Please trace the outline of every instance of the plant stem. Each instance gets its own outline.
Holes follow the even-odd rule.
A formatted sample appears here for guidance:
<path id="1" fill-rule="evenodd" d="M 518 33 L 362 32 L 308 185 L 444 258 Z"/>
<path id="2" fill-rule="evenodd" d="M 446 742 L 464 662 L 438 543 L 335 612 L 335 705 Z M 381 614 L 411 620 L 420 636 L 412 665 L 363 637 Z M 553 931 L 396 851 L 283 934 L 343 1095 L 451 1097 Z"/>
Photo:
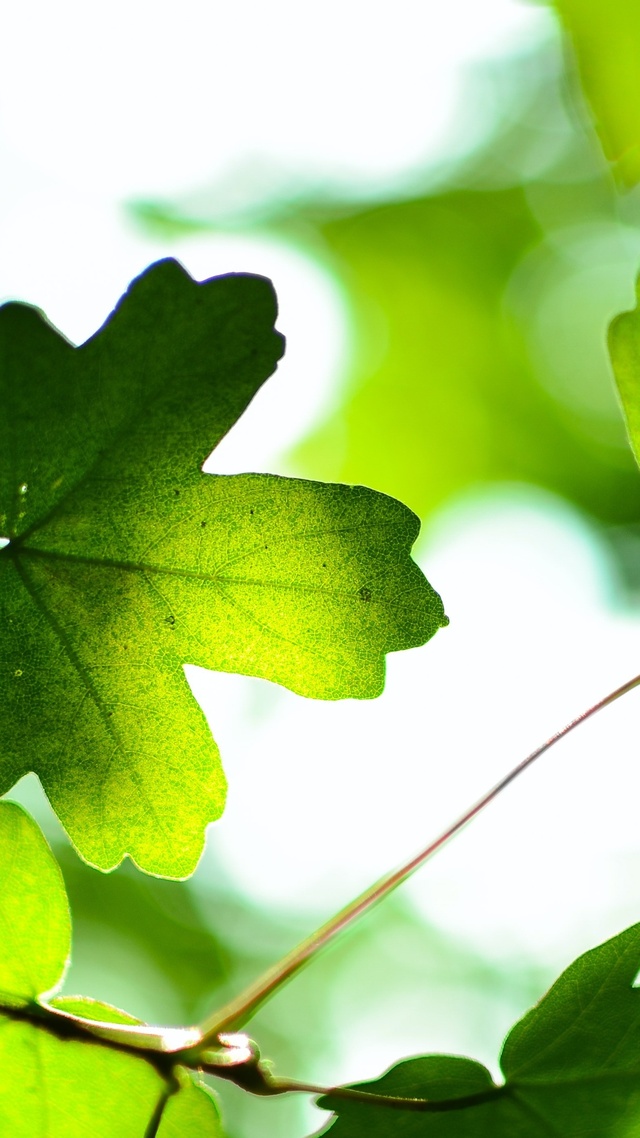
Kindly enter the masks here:
<path id="1" fill-rule="evenodd" d="M 504 1094 L 505 1087 L 494 1085 L 483 1091 L 477 1093 L 450 1099 L 430 1099 L 404 1096 L 392 1096 L 364 1091 L 350 1087 L 339 1087 L 326 1088 L 313 1084 L 271 1075 L 270 1084 L 274 1093 L 302 1092 L 349 1101 L 355 1101 L 368 1105 L 406 1111 L 439 1113 L 465 1109 L 484 1103 Z"/>
<path id="2" fill-rule="evenodd" d="M 291 978 L 323 948 L 402 883 L 459 832 L 538 758 L 578 726 L 619 698 L 640 685 L 640 674 L 603 698 L 565 726 L 532 752 L 440 835 L 415 856 L 371 886 L 268 970 L 237 997 L 207 1019 L 200 1029 L 204 1043 L 211 1041 L 221 1032 L 237 1031 L 253 1016 L 260 1006 Z"/>

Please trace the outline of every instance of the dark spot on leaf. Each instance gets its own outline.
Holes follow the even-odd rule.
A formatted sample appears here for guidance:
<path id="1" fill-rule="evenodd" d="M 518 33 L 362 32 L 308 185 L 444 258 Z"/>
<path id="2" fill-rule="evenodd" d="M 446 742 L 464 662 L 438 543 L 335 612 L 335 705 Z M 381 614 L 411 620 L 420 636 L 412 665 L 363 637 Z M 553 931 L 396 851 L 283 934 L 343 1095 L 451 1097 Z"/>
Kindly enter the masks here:
<path id="1" fill-rule="evenodd" d="M 362 601 L 368 602 L 371 601 L 372 594 L 370 589 L 366 586 L 362 586 L 359 591 L 359 595 Z"/>
<path id="2" fill-rule="evenodd" d="M 177 489 L 175 489 L 174 492 L 175 496 L 178 497 L 180 496 L 180 491 Z"/>
<path id="3" fill-rule="evenodd" d="M 165 618 L 165 623 L 171 626 L 175 625 L 175 616 L 172 614 Z"/>
<path id="4" fill-rule="evenodd" d="M 322 567 L 325 568 L 327 567 L 326 563 L 322 563 Z"/>
<path id="5" fill-rule="evenodd" d="M 202 528 L 206 527 L 207 523 L 204 519 L 202 522 L 201 520 L 201 526 Z"/>
<path id="6" fill-rule="evenodd" d="M 250 509 L 250 514 L 253 515 L 254 515 L 254 509 Z"/>

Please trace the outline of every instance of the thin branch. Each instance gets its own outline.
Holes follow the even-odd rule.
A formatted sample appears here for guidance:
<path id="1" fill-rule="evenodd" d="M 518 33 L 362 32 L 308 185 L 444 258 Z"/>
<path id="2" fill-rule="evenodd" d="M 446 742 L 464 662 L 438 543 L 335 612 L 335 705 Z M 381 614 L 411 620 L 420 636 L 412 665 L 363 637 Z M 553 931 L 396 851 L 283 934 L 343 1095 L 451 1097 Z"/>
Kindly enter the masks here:
<path id="1" fill-rule="evenodd" d="M 238 1031 L 269 998 L 319 952 L 331 942 L 343 931 L 401 884 L 458 833 L 537 759 L 574 729 L 616 700 L 640 685 L 640 674 L 603 698 L 565 726 L 530 754 L 440 835 L 418 854 L 371 886 L 262 975 L 242 993 L 208 1018 L 201 1027 L 203 1043 L 212 1042 L 220 1032 Z"/>

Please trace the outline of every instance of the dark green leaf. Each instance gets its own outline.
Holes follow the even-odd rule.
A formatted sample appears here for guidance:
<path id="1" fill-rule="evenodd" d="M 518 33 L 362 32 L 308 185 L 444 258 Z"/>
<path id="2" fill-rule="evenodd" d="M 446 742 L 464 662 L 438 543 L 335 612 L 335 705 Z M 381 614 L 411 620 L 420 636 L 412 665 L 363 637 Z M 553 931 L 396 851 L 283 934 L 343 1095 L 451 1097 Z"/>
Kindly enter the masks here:
<path id="1" fill-rule="evenodd" d="M 186 683 L 184 663 L 269 678 L 305 695 L 320 698 L 373 697 L 383 689 L 384 653 L 425 642 L 445 621 L 441 604 L 408 555 L 418 531 L 417 519 L 399 503 L 359 487 L 335 486 L 250 474 L 231 477 L 204 475 L 199 467 L 274 368 L 283 346 L 273 328 L 275 301 L 269 282 L 252 276 L 227 276 L 198 285 L 174 262 L 166 260 L 140 276 L 99 333 L 75 350 L 32 309 L 16 303 L 0 309 L 0 529 L 10 541 L 0 552 L 2 738 L 0 792 L 33 768 L 76 846 L 89 862 L 108 870 L 128 854 L 149 873 L 188 876 L 201 854 L 205 826 L 224 809 L 225 784 L 215 743 Z"/>
<path id="2" fill-rule="evenodd" d="M 640 967 L 640 924 L 575 960 L 541 1002 L 516 1025 L 506 1040 L 500 1060 L 506 1083 L 495 1087 L 487 1070 L 470 1060 L 445 1056 L 428 1056 L 405 1061 L 374 1082 L 359 1085 L 357 1089 L 379 1095 L 447 1101 L 447 1109 L 428 1111 L 343 1100 L 329 1094 L 319 1104 L 338 1113 L 338 1118 L 327 1128 L 335 1138 L 384 1138 L 391 1133 L 407 1138 L 544 1138 L 630 1138 L 640 1133 L 640 994 L 632 985 Z"/>

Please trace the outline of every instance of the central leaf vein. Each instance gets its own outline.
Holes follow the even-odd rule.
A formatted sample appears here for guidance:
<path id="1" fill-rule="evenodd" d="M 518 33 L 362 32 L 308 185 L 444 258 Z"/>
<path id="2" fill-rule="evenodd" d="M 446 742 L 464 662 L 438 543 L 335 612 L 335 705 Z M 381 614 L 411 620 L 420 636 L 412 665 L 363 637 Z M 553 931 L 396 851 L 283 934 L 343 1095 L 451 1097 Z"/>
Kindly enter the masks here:
<path id="1" fill-rule="evenodd" d="M 230 577 L 220 570 L 216 572 L 204 572 L 200 570 L 180 568 L 147 563 L 97 557 L 59 551 L 52 551 L 26 546 L 21 543 L 14 543 L 6 548 L 17 563 L 19 553 L 21 561 L 30 558 L 35 558 L 51 562 L 60 561 L 68 562 L 141 575 L 153 574 L 181 579 L 190 579 L 220 586 L 240 585 L 333 596 L 355 597 L 355 590 L 332 588 L 327 586 L 247 577 Z"/>

